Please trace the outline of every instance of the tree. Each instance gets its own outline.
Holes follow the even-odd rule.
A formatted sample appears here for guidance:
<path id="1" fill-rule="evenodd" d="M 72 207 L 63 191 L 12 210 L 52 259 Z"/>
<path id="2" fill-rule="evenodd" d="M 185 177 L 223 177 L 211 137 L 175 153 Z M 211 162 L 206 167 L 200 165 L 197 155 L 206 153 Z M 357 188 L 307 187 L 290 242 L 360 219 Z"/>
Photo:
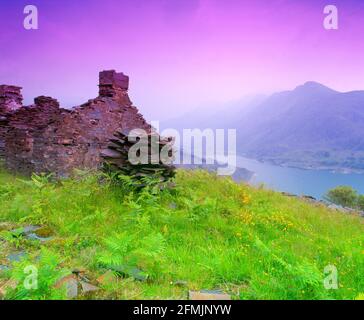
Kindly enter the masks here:
<path id="1" fill-rule="evenodd" d="M 357 198 L 357 205 L 358 209 L 362 210 L 363 212 L 364 210 L 364 195 L 359 195 Z"/>
<path id="2" fill-rule="evenodd" d="M 361 202 L 364 208 L 364 197 L 364 196 L 363 196 L 358 196 L 357 192 L 351 187 L 349 186 L 339 186 L 330 190 L 329 190 L 325 197 L 325 199 L 335 204 L 345 207 L 355 208 L 356 207 L 358 202 L 358 198 L 363 197 L 362 201 Z"/>

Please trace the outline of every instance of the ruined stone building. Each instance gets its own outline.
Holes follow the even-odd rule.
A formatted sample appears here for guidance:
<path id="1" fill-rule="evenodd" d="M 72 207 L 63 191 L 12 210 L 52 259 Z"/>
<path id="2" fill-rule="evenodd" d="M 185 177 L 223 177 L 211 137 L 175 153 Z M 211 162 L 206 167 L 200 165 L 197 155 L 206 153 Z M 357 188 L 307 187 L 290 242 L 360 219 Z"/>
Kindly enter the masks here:
<path id="1" fill-rule="evenodd" d="M 74 168 L 97 168 L 101 162 L 100 152 L 107 147 L 109 140 L 117 130 L 140 128 L 150 131 L 150 126 L 129 99 L 128 92 L 129 78 L 122 73 L 117 73 L 112 70 L 99 72 L 99 94 L 97 98 L 90 100 L 86 103 L 72 109 L 61 108 L 57 100 L 50 97 L 41 96 L 34 99 L 34 104 L 27 106 L 22 106 L 22 96 L 20 87 L 5 85 L 0 85 L 0 158 L 5 163 L 5 167 L 13 172 L 17 172 L 28 175 L 34 172 L 52 172 L 60 176 L 68 176 Z"/>

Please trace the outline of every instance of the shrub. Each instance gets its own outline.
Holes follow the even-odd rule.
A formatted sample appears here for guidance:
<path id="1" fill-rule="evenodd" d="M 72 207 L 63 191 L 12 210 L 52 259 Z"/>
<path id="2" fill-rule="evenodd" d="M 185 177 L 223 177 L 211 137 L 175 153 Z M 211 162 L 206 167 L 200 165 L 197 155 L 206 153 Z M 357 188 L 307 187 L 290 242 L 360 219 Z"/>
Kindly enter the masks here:
<path id="1" fill-rule="evenodd" d="M 357 198 L 357 205 L 358 209 L 362 210 L 363 212 L 364 210 L 364 195 L 359 195 Z"/>
<path id="2" fill-rule="evenodd" d="M 355 208 L 357 204 L 358 195 L 357 193 L 352 187 L 348 186 L 339 186 L 335 188 L 330 190 L 329 190 L 325 197 L 327 200 L 335 204 L 340 205 L 344 207 L 348 207 Z"/>

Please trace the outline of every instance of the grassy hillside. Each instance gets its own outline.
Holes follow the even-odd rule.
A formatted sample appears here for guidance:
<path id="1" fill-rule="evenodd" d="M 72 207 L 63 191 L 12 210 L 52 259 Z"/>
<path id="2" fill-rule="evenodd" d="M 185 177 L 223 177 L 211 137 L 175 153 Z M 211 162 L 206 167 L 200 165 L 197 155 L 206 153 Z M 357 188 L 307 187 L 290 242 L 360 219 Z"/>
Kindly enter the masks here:
<path id="1" fill-rule="evenodd" d="M 0 174 L 0 263 L 12 267 L 6 271 L 0 271 L 0 285 L 10 278 L 21 284 L 26 276 L 23 271 L 24 267 L 30 264 L 38 267 L 39 285 L 38 290 L 26 290 L 20 285 L 6 293 L 6 299 L 43 299 L 64 297 L 64 291 L 54 288 L 55 281 L 75 268 L 86 269 L 87 278 L 102 289 L 93 294 L 92 298 L 123 299 L 186 299 L 188 290 L 219 289 L 231 294 L 234 299 L 356 299 L 364 292 L 364 228 L 363 219 L 329 210 L 323 206 L 310 204 L 298 199 L 289 198 L 268 190 L 256 189 L 244 184 L 237 184 L 226 178 L 220 178 L 203 171 L 189 171 L 179 170 L 176 179 L 176 188 L 171 191 L 146 190 L 139 194 L 131 192 L 126 180 L 124 187 L 117 187 L 99 174 L 79 173 L 77 177 L 53 184 L 40 177 L 31 180 L 22 180 L 4 173 Z M 52 236 L 52 240 L 43 242 L 27 239 L 9 230 L 26 225 L 42 225 L 43 236 Z M 327 265 L 335 265 L 338 271 L 339 285 L 338 290 L 326 290 L 323 285 L 324 269 Z M 96 279 L 110 269 L 118 271 L 125 276 L 98 285 Z M 27 253 L 21 260 L 10 265 L 7 256 L 18 251 Z"/>

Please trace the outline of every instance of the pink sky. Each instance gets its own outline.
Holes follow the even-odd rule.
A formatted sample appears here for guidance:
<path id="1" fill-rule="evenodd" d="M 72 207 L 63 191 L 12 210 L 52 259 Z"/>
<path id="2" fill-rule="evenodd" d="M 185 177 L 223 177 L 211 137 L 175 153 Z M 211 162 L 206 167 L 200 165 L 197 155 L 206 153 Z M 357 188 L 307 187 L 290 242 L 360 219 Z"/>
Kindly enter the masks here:
<path id="1" fill-rule="evenodd" d="M 133 0 L 127 1 L 117 0 L 57 1 L 35 0 L 31 3 L 38 6 L 39 14 L 39 30 L 27 30 L 23 28 L 23 8 L 29 1 L 5 0 L 0 3 L 0 83 L 22 85 L 26 104 L 30 104 L 35 96 L 45 94 L 57 98 L 63 106 L 68 107 L 82 103 L 97 95 L 98 72 L 103 69 L 115 69 L 130 75 L 130 97 L 149 120 L 165 119 L 196 109 L 200 111 L 207 109 L 210 103 L 230 101 L 250 94 L 267 93 L 289 89 L 310 80 L 317 81 L 341 91 L 364 89 L 364 2 L 360 0 L 323 1 L 319 0 L 251 0 Z M 328 4 L 336 4 L 339 11 L 339 30 L 324 30 L 323 25 L 323 7 Z"/>

